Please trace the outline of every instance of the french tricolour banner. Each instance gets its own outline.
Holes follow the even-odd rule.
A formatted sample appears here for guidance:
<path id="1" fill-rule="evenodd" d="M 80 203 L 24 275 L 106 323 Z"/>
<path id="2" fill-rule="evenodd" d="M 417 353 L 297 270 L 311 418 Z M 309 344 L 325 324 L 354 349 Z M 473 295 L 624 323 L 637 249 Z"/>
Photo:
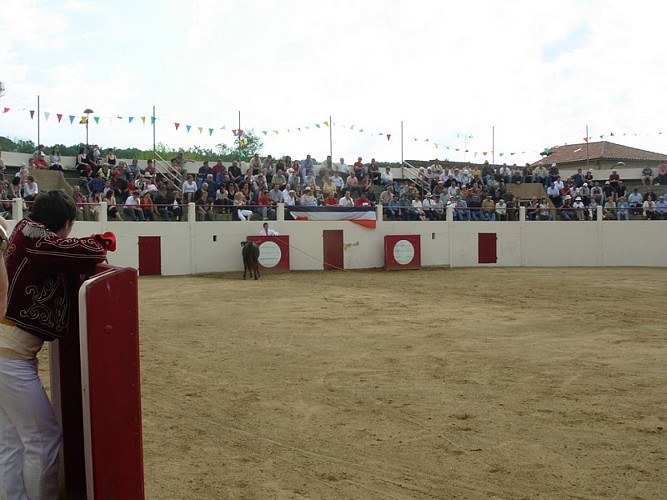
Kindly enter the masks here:
<path id="1" fill-rule="evenodd" d="M 376 228 L 376 208 L 372 206 L 347 207 L 323 206 L 312 207 L 306 206 L 293 206 L 288 208 L 292 218 L 298 220 L 325 221 L 333 221 L 348 220 L 369 228 Z"/>

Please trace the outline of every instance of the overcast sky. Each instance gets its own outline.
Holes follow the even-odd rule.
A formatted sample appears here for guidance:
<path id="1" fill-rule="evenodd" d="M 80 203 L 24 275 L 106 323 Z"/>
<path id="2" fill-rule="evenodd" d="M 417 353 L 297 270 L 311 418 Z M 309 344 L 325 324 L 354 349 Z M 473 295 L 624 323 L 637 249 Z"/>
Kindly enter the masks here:
<path id="1" fill-rule="evenodd" d="M 40 139 L 43 144 L 84 142 L 85 126 L 77 124 L 84 108 L 94 109 L 89 128 L 90 142 L 104 146 L 152 148 L 151 107 L 156 106 L 156 141 L 178 148 L 232 143 L 241 113 L 241 129 L 253 129 L 266 143 L 262 153 L 303 159 L 308 153 L 321 160 L 329 153 L 331 131 L 334 158 L 396 161 L 413 159 L 490 160 L 495 143 L 495 161 L 520 164 L 536 161 L 544 147 L 582 142 L 588 125 L 590 140 L 606 140 L 656 152 L 667 153 L 665 118 L 667 79 L 664 17 L 660 2 L 616 0 L 539 2 L 532 0 L 427 1 L 415 0 L 258 1 L 216 0 L 105 0 L 3 0 L 0 18 L 0 78 L 7 90 L 0 100 L 0 136 L 37 140 L 37 95 L 40 99 Z"/>

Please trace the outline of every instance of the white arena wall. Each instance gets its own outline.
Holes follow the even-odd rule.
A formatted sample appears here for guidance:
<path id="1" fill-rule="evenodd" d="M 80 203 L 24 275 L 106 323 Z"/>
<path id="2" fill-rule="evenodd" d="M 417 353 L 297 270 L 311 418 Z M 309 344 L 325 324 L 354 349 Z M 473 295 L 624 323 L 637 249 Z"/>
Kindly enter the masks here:
<path id="1" fill-rule="evenodd" d="M 344 269 L 384 268 L 384 235 L 420 235 L 422 266 L 477 267 L 525 267 L 630 266 L 667 267 L 667 221 L 572 221 L 466 222 L 447 221 L 429 222 L 402 222 L 378 221 L 376 229 L 369 229 L 349 221 L 329 222 L 279 220 L 270 222 L 270 227 L 290 237 L 290 266 L 292 270 L 323 270 L 323 230 L 343 230 Z M 248 236 L 258 235 L 262 226 L 262 221 L 238 222 L 194 222 L 194 206 L 190 205 L 189 222 L 76 222 L 72 236 L 86 236 L 97 232 L 113 231 L 118 237 L 118 249 L 107 257 L 111 265 L 139 268 L 139 236 L 160 236 L 161 270 L 162 275 L 183 275 L 220 272 L 237 272 L 243 270 L 240 243 Z M 493 264 L 478 264 L 478 233 L 496 233 L 497 262 Z"/>

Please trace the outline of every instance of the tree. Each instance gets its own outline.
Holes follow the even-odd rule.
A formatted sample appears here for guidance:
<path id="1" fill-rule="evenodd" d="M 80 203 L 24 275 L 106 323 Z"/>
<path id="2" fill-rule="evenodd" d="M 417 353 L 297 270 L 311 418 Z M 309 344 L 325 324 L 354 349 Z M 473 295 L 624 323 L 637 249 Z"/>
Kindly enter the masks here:
<path id="1" fill-rule="evenodd" d="M 241 136 L 237 134 L 232 147 L 225 144 L 219 144 L 216 146 L 221 155 L 225 156 L 229 155 L 235 157 L 242 158 L 250 157 L 257 153 L 260 153 L 264 145 L 260 138 L 255 133 L 253 129 L 248 130 L 243 130 Z"/>

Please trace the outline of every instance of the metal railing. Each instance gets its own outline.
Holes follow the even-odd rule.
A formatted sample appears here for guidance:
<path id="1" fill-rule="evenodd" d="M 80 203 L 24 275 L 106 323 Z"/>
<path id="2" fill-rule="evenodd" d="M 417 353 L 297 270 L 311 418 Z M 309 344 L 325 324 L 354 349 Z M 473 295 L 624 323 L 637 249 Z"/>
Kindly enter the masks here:
<path id="1" fill-rule="evenodd" d="M 156 152 L 154 153 L 157 159 L 155 161 L 156 172 L 162 175 L 169 180 L 172 180 L 176 186 L 180 188 L 183 182 L 183 177 L 180 171 L 174 171 L 171 167 L 171 161 L 167 161 Z"/>

